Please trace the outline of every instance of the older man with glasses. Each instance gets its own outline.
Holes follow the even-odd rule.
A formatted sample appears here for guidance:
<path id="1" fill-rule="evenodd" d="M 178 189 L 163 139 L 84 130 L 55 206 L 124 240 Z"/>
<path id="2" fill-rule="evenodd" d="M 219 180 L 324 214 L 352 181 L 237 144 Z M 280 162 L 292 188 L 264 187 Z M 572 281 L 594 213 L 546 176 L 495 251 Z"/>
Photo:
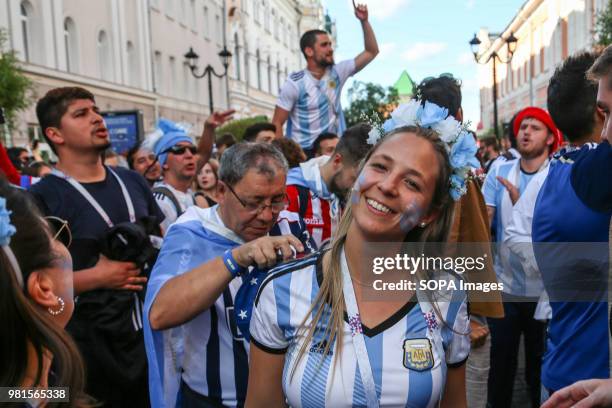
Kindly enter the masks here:
<path id="1" fill-rule="evenodd" d="M 154 407 L 176 405 L 178 394 L 184 406 L 244 406 L 248 371 L 248 344 L 238 327 L 233 309 L 238 290 L 243 284 L 256 286 L 261 283 L 256 271 L 267 268 L 310 249 L 312 244 L 307 231 L 297 215 L 283 210 L 287 204 L 286 188 L 287 162 L 281 153 L 272 145 L 260 143 L 240 143 L 229 148 L 222 157 L 219 172 L 219 194 L 218 205 L 204 209 L 195 206 L 188 208 L 184 215 L 170 227 L 151 276 L 145 303 L 146 340 L 150 380 L 151 402 Z M 251 311 L 240 309 L 239 319 L 248 318 Z"/>

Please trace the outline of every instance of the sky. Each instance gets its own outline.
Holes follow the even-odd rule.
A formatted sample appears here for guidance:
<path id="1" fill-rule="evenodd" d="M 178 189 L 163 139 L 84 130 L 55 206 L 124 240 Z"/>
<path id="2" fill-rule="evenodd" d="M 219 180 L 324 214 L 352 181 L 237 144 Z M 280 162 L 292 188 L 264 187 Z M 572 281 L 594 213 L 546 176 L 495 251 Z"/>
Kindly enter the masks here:
<path id="1" fill-rule="evenodd" d="M 392 86 L 405 68 L 416 83 L 427 77 L 448 73 L 462 80 L 464 119 L 471 121 L 474 130 L 480 119 L 477 68 L 468 42 L 481 27 L 486 27 L 491 32 L 502 32 L 526 0 L 355 0 L 368 5 L 370 22 L 376 35 L 380 52 L 375 60 L 349 80 L 343 90 L 343 107 L 348 106 L 347 92 L 354 80 L 377 83 L 384 86 Z M 337 40 L 335 51 L 335 62 L 354 57 L 363 50 L 363 37 L 360 25 L 353 12 L 351 0 L 323 0 L 324 7 L 336 22 Z"/>

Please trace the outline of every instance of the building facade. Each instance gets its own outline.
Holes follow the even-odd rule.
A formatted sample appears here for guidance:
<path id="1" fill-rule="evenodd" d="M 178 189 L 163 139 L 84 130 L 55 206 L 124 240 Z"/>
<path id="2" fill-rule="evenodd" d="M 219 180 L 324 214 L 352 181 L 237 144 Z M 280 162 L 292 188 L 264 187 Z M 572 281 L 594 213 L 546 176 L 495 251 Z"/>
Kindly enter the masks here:
<path id="1" fill-rule="evenodd" d="M 228 47 L 233 55 L 232 67 L 229 77 L 229 97 L 231 108 L 235 109 L 237 118 L 261 115 L 271 118 L 279 90 L 290 73 L 301 68 L 305 63 L 299 47 L 299 40 L 302 33 L 313 28 L 325 28 L 325 18 L 320 0 L 227 0 L 228 16 Z"/>
<path id="2" fill-rule="evenodd" d="M 527 0 L 502 33 L 503 39 L 508 38 L 512 32 L 519 42 L 509 64 L 496 63 L 498 119 L 499 123 L 507 123 L 516 112 L 527 106 L 536 106 L 546 109 L 548 83 L 557 65 L 570 55 L 592 48 L 595 42 L 595 27 L 597 15 L 605 8 L 606 0 Z M 480 108 L 483 130 L 491 129 L 494 123 L 493 104 L 493 71 L 492 60 L 479 67 Z M 492 52 L 496 52 L 504 61 L 508 57 L 506 44 L 501 38 L 490 40 L 488 31 L 482 28 L 478 35 L 482 43 L 480 47 L 481 61 L 486 61 Z"/>
<path id="3" fill-rule="evenodd" d="M 215 109 L 237 107 L 240 116 L 259 114 L 271 115 L 279 86 L 290 72 L 301 66 L 299 47 L 299 32 L 302 15 L 301 5 L 295 0 L 0 0 L 0 27 L 8 32 L 8 47 L 16 51 L 23 70 L 34 81 L 36 97 L 41 97 L 50 89 L 61 86 L 82 86 L 92 91 L 101 109 L 107 111 L 139 109 L 143 114 L 145 132 L 152 130 L 158 118 L 163 117 L 190 125 L 194 136 L 199 135 L 209 110 L 208 78 L 198 80 L 192 74 L 184 56 L 191 46 L 200 57 L 198 63 L 199 71 L 210 64 L 218 74 L 224 72 L 219 53 L 225 45 L 233 54 L 226 78 L 212 78 L 212 94 Z M 13 144 L 23 145 L 36 138 L 42 139 L 33 106 L 19 115 L 18 126 L 11 135 Z"/>

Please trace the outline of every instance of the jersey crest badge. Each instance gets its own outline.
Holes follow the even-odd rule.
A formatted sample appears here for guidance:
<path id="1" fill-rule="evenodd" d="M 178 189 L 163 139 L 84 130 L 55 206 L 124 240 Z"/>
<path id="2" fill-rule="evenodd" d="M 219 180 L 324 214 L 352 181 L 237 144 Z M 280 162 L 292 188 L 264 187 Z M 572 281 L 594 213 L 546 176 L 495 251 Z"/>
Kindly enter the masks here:
<path id="1" fill-rule="evenodd" d="M 403 365 L 408 369 L 419 371 L 423 371 L 431 369 L 434 364 L 434 360 L 431 343 L 428 338 L 420 338 L 416 339 L 405 339 L 403 345 Z"/>
<path id="2" fill-rule="evenodd" d="M 328 82 L 328 87 L 331 89 L 335 89 L 337 85 L 336 81 L 334 79 L 330 79 Z"/>

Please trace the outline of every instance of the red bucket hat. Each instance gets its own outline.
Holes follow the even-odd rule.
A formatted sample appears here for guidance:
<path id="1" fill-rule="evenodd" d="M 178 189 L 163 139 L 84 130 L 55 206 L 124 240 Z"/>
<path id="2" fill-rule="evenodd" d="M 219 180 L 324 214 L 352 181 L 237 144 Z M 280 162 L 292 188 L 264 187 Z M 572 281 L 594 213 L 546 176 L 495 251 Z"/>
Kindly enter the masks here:
<path id="1" fill-rule="evenodd" d="M 563 141 L 563 137 L 561 132 L 557 128 L 548 112 L 538 107 L 527 107 L 518 113 L 513 123 L 513 128 L 514 134 L 518 136 L 518 134 L 522 121 L 527 118 L 534 118 L 544 123 L 554 136 L 554 140 L 551 153 L 555 152 L 559 147 Z"/>

